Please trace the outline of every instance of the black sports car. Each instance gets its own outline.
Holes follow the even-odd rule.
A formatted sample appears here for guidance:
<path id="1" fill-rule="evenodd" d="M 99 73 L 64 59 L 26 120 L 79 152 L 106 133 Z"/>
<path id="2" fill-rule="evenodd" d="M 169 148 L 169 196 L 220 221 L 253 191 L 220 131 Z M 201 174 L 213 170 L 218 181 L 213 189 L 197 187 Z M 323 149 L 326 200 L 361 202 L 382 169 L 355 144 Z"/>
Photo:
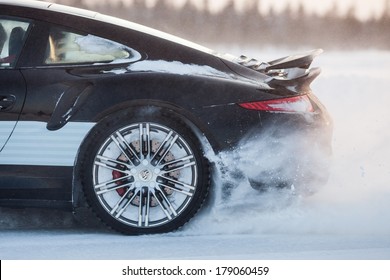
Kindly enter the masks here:
<path id="1" fill-rule="evenodd" d="M 0 207 L 58 207 L 72 210 L 88 204 L 106 224 L 118 231 L 128 234 L 158 233 L 177 229 L 187 222 L 201 207 L 211 187 L 223 187 L 219 184 L 213 185 L 214 176 L 222 176 L 231 171 L 239 177 L 246 178 L 254 188 L 293 186 L 306 188 L 315 180 L 326 180 L 326 166 L 318 163 L 330 154 L 332 125 L 325 109 L 311 91 L 309 86 L 319 73 L 319 69 L 308 69 L 312 61 L 322 50 L 313 51 L 306 54 L 286 57 L 265 63 L 244 56 L 236 57 L 217 53 L 181 39 L 126 21 L 89 11 L 39 1 L 0 1 Z M 235 153 L 236 164 L 224 163 L 220 153 Z M 282 160 L 273 165 L 263 164 L 261 156 L 268 153 L 267 161 L 274 157 Z M 239 167 L 242 161 L 259 170 L 258 175 Z M 248 146 L 253 157 L 242 158 L 241 150 Z M 267 146 L 255 146 L 259 138 L 267 141 Z M 214 172 L 221 165 L 222 173 Z M 321 157 L 311 156 L 321 151 Z"/>

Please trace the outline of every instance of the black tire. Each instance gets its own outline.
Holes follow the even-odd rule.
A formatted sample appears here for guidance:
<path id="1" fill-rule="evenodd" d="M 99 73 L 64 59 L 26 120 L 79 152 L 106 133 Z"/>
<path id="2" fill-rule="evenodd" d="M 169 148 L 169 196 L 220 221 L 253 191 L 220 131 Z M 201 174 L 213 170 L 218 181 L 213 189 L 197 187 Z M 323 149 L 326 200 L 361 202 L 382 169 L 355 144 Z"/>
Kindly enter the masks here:
<path id="1" fill-rule="evenodd" d="M 208 161 L 204 157 L 201 143 L 195 134 L 183 120 L 171 111 L 163 109 L 148 110 L 146 114 L 139 114 L 130 109 L 110 116 L 98 123 L 89 134 L 82 146 L 79 155 L 80 170 L 79 174 L 85 196 L 88 203 L 100 219 L 113 229 L 126 234 L 145 234 L 169 232 L 178 229 L 191 219 L 201 207 L 208 193 L 210 185 L 210 174 Z"/>

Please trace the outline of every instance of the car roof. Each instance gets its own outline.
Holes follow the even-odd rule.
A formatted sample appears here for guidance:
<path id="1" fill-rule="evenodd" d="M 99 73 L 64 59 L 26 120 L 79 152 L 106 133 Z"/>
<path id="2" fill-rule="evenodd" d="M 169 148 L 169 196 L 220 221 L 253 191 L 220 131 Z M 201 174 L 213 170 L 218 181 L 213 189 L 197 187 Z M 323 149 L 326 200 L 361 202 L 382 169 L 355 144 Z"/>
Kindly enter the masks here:
<path id="1" fill-rule="evenodd" d="M 192 42 L 170 34 L 129 21 L 125 20 L 119 18 L 101 14 L 100 13 L 78 8 L 48 2 L 31 0 L 0 0 L 0 4 L 30 8 L 50 11 L 68 14 L 88 18 L 131 29 L 170 41 L 207 53 L 212 54 L 216 54 L 214 51 L 205 47 Z"/>

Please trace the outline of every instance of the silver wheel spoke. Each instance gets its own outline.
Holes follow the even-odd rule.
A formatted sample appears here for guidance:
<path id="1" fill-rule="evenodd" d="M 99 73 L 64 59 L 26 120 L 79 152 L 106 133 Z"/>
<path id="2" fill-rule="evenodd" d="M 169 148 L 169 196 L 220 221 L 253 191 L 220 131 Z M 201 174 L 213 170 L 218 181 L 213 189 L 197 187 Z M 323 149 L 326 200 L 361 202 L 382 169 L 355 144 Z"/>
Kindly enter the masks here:
<path id="1" fill-rule="evenodd" d="M 151 161 L 153 161 L 157 155 L 158 155 L 162 152 L 161 151 L 165 145 L 165 144 L 169 139 L 173 133 L 174 132 L 170 131 L 165 138 L 156 151 L 153 157 L 152 159 L 151 157 Z"/>
<path id="2" fill-rule="evenodd" d="M 135 198 L 136 198 L 140 191 L 135 191 L 131 198 L 126 202 L 122 204 L 120 204 L 117 208 L 117 210 L 119 210 L 115 216 L 115 218 L 117 218 L 118 219 L 123 213 Z"/>
<path id="3" fill-rule="evenodd" d="M 103 186 L 99 188 L 100 187 L 95 186 L 97 196 L 98 195 L 99 195 L 109 192 L 119 189 L 127 187 L 130 187 L 133 183 L 134 182 L 130 182 L 125 184 L 120 184 L 118 185 L 116 184 L 112 186 Z M 101 190 L 98 190 L 99 189 Z"/>
<path id="4" fill-rule="evenodd" d="M 126 192 L 118 201 L 115 206 L 111 209 L 110 214 L 112 215 L 116 212 L 119 207 L 127 198 L 130 192 L 134 190 L 134 188 L 129 188 Z"/>
<path id="5" fill-rule="evenodd" d="M 94 164 L 100 166 L 111 170 L 120 172 L 121 173 L 125 173 L 126 171 L 122 169 L 117 168 L 116 166 L 112 166 L 106 163 L 101 162 L 99 161 L 95 161 Z"/>
<path id="6" fill-rule="evenodd" d="M 175 209 L 169 200 L 166 196 L 164 192 L 162 191 L 160 187 L 157 186 L 156 188 L 161 196 L 162 198 L 161 204 L 168 206 L 168 209 L 169 207 L 171 213 L 173 216 L 177 216 L 177 213 Z"/>
<path id="7" fill-rule="evenodd" d="M 180 170 L 195 165 L 195 162 L 189 162 L 191 163 L 187 163 L 179 166 L 175 166 L 171 169 L 167 169 L 162 171 L 163 175 L 164 174 Z"/>
<path id="8" fill-rule="evenodd" d="M 144 187 L 140 192 L 140 202 L 138 206 L 138 226 L 148 226 L 149 224 L 149 217 L 150 197 L 150 192 L 148 188 L 146 187 Z M 145 204 L 144 202 L 145 200 Z"/>
<path id="9" fill-rule="evenodd" d="M 138 226 L 140 226 L 141 228 L 143 221 L 143 192 L 144 194 L 143 188 L 142 188 L 139 193 L 139 197 L 138 214 Z"/>
<path id="10" fill-rule="evenodd" d="M 146 123 L 144 127 L 144 124 L 139 124 L 139 131 L 140 153 L 140 159 L 144 159 L 145 158 L 149 159 L 151 154 L 150 139 L 150 124 L 148 123 Z"/>
<path id="11" fill-rule="evenodd" d="M 165 207 L 165 205 L 163 205 L 159 198 L 157 196 L 155 192 L 152 193 L 158 203 L 158 204 L 162 210 L 165 214 L 168 219 L 168 220 L 172 220 L 172 217 L 168 210 Z"/>
<path id="12" fill-rule="evenodd" d="M 96 159 L 100 160 L 101 163 L 105 163 L 107 166 L 111 166 L 108 164 L 122 165 L 126 167 L 127 169 L 131 169 L 131 165 L 128 164 L 124 162 L 114 159 L 99 155 L 98 156 L 97 154 Z M 100 161 L 95 161 L 95 163 L 98 162 Z"/>
<path id="13" fill-rule="evenodd" d="M 140 159 L 137 154 L 131 146 L 129 145 L 120 132 L 116 131 L 118 132 L 113 133 L 115 134 L 115 136 L 113 135 L 112 134 L 111 139 L 117 146 L 126 157 L 130 163 L 131 162 L 134 166 L 138 165 L 138 163 L 140 160 Z M 133 160 L 132 159 L 133 155 L 138 161 L 138 162 Z"/>
<path id="14" fill-rule="evenodd" d="M 122 180 L 127 179 L 131 177 L 131 175 L 125 175 L 125 176 L 118 178 L 110 180 L 107 181 L 94 186 L 95 189 L 101 189 L 107 187 L 108 187 L 108 185 L 118 182 Z"/>
<path id="15" fill-rule="evenodd" d="M 173 165 L 178 163 L 183 162 L 183 163 L 187 161 L 189 161 L 195 157 L 192 155 L 188 155 L 190 156 L 181 157 L 183 158 L 173 160 L 165 163 L 160 166 L 161 169 L 167 166 Z"/>
<path id="16" fill-rule="evenodd" d="M 178 135 L 174 135 L 173 137 L 173 131 L 170 131 L 165 138 L 158 148 L 153 157 L 151 160 L 153 160 L 158 156 L 160 157 L 157 161 L 156 165 L 160 164 L 161 160 L 164 158 L 171 148 L 175 143 L 178 138 Z"/>
<path id="17" fill-rule="evenodd" d="M 192 186 L 187 184 L 171 178 L 164 176 L 160 176 L 161 178 L 166 180 L 174 184 L 177 184 L 183 187 L 187 188 L 191 190 L 195 190 L 195 186 Z"/>
<path id="18" fill-rule="evenodd" d="M 182 189 L 180 189 L 176 187 L 170 186 L 165 184 L 159 183 L 159 185 L 165 188 L 171 189 L 172 190 L 186 195 L 192 197 L 193 195 L 193 193 L 186 191 Z"/>
<path id="19" fill-rule="evenodd" d="M 146 227 L 149 226 L 149 215 L 150 211 L 151 195 L 149 189 L 147 193 L 147 194 L 145 210 L 145 215 L 144 224 Z"/>
<path id="20" fill-rule="evenodd" d="M 164 151 L 163 154 L 160 158 L 157 164 L 161 164 L 160 163 L 165 157 L 171 149 L 172 147 L 175 143 L 179 136 L 177 135 L 175 135 L 171 140 L 168 146 Z"/>

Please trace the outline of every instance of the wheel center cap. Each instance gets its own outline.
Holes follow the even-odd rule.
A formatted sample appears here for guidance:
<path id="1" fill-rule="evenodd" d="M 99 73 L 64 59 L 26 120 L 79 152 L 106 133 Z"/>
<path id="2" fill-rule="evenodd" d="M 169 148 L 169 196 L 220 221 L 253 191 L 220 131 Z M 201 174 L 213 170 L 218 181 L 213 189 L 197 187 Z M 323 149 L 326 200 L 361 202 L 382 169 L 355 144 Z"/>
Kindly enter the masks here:
<path id="1" fill-rule="evenodd" d="M 152 172 L 147 169 L 143 170 L 139 173 L 139 176 L 140 180 L 146 182 L 151 180 L 153 176 Z"/>

